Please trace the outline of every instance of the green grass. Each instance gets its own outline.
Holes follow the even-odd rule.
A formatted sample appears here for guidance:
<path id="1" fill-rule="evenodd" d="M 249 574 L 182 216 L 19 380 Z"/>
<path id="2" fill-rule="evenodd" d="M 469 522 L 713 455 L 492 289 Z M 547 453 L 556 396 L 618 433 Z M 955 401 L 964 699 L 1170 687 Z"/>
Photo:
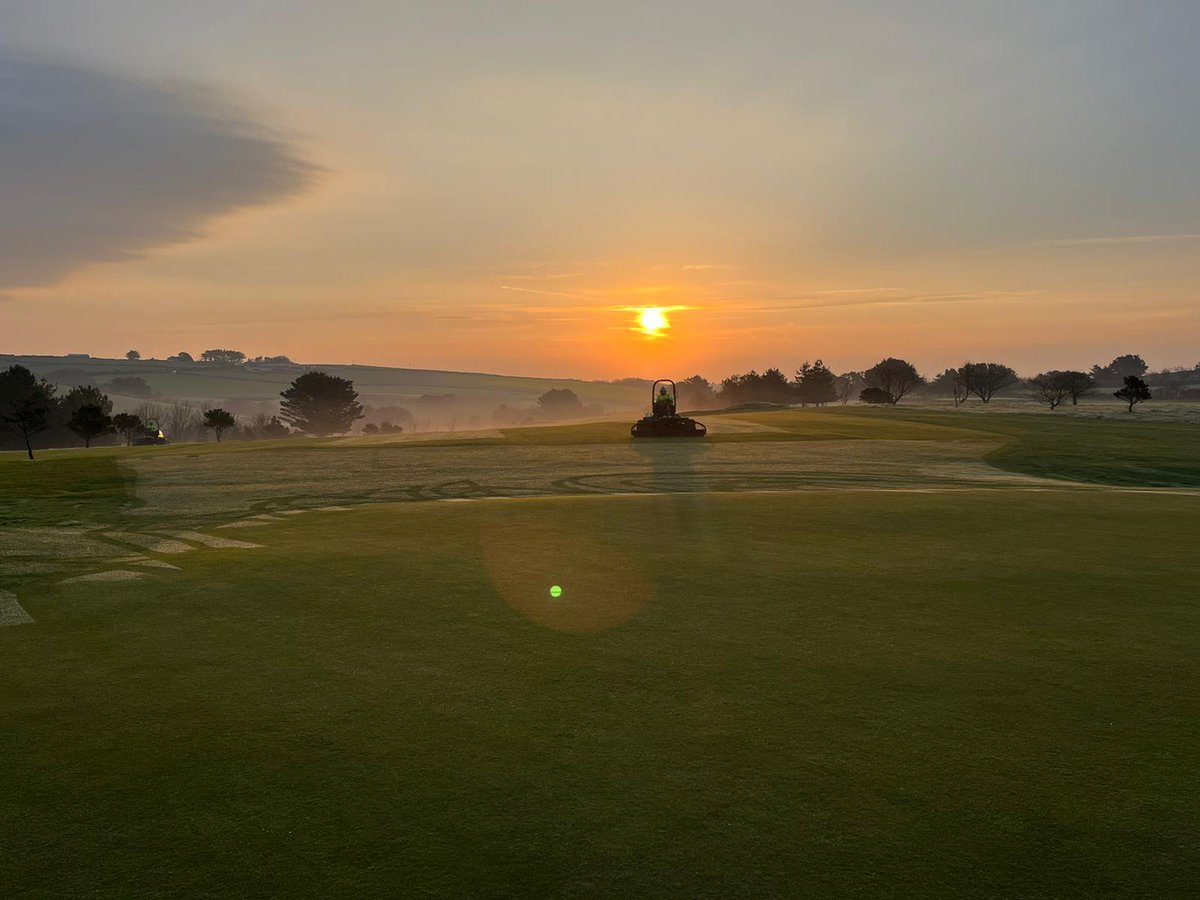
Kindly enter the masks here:
<path id="1" fill-rule="evenodd" d="M 774 430 L 726 432 L 704 441 L 631 442 L 626 421 L 505 430 L 498 437 L 400 442 L 357 438 L 47 452 L 33 462 L 0 453 L 0 588 L 15 593 L 35 624 L 0 629 L 1 886 L 5 897 L 495 895 L 514 896 L 1187 896 L 1200 878 L 1197 706 L 1200 567 L 1189 538 L 1200 530 L 1200 495 L 1112 490 L 1111 486 L 1200 486 L 1194 426 L 1014 414 L 838 409 L 733 414 Z M 139 565 L 110 530 L 153 535 L 198 528 L 265 547 L 157 555 L 179 570 L 145 569 L 135 582 L 64 582 L 70 576 Z M 243 516 L 307 510 L 259 528 L 215 530 Z M 393 502 L 484 497 L 479 503 Z M 353 511 L 310 511 L 335 502 Z"/>
<path id="2" fill-rule="evenodd" d="M 351 513 L 315 513 L 253 532 L 266 550 L 192 554 L 173 572 L 139 585 L 39 585 L 26 602 L 38 625 L 0 630 L 3 792 L 0 819 L 8 825 L 0 875 L 7 896 L 452 895 L 1185 896 L 1200 876 L 1194 841 L 1200 778 L 1191 762 L 1200 733 L 1194 701 L 1200 574 L 1177 539 L 1200 526 L 1195 498 L 1087 493 L 701 495 L 375 506 Z M 1136 559 L 1120 552 L 1133 522 L 1138 534 Z"/>

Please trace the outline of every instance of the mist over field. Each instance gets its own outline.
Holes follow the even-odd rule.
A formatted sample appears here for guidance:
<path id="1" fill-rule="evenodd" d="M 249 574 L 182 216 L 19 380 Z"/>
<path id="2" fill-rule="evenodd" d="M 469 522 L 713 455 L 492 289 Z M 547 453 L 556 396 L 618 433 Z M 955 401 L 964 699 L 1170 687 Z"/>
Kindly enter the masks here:
<path id="1" fill-rule="evenodd" d="M 9 0 L 0 14 L 0 898 L 675 897 L 1143 898 L 1193 897 L 1200 882 L 1200 653 L 1200 179 L 1200 7 L 1191 0 L 948 2 L 410 0 L 391 2 Z"/>

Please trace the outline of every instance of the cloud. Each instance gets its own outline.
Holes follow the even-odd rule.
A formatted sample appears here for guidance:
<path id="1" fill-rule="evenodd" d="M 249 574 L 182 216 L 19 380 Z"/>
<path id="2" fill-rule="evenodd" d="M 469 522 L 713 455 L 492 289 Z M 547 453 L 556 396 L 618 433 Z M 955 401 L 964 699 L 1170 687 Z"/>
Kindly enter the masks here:
<path id="1" fill-rule="evenodd" d="M 1080 238 L 1047 240 L 1036 242 L 1040 245 L 1057 246 L 1133 244 L 1148 244 L 1190 242 L 1200 240 L 1200 233 L 1176 233 L 1170 234 L 1131 235 L 1124 236 Z"/>
<path id="2" fill-rule="evenodd" d="M 151 249 L 196 238 L 210 218 L 245 207 L 266 204 L 297 195 L 311 183 L 319 170 L 299 156 L 280 136 L 251 121 L 216 94 L 198 86 L 153 84 L 0 49 L 0 228 L 0 289 L 45 284 L 91 263 L 134 258 Z"/>

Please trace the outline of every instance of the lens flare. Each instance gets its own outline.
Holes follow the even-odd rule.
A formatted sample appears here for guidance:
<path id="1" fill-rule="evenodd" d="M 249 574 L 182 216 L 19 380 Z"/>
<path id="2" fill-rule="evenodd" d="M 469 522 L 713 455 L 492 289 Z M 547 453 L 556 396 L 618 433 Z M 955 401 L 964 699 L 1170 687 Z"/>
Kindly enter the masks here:
<path id="1" fill-rule="evenodd" d="M 551 597 L 556 599 L 562 596 L 563 590 L 561 586 L 557 585 L 552 585 L 549 591 Z"/>

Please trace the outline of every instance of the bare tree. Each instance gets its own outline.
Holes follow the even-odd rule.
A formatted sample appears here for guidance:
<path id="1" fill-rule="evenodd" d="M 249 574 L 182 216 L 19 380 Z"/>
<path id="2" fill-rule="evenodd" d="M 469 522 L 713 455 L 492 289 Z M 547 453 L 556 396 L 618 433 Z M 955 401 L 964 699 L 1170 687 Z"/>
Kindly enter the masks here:
<path id="1" fill-rule="evenodd" d="M 1053 371 L 1040 374 L 1027 380 L 1026 383 L 1034 399 L 1049 406 L 1051 412 L 1069 396 L 1070 392 L 1062 372 Z"/>
<path id="2" fill-rule="evenodd" d="M 199 411 L 188 401 L 176 401 L 168 407 L 163 418 L 169 438 L 174 442 L 186 441 L 196 428 L 199 422 Z"/>
<path id="3" fill-rule="evenodd" d="M 837 398 L 842 405 L 847 405 L 865 385 L 864 373 L 851 371 L 838 376 L 835 382 Z"/>

